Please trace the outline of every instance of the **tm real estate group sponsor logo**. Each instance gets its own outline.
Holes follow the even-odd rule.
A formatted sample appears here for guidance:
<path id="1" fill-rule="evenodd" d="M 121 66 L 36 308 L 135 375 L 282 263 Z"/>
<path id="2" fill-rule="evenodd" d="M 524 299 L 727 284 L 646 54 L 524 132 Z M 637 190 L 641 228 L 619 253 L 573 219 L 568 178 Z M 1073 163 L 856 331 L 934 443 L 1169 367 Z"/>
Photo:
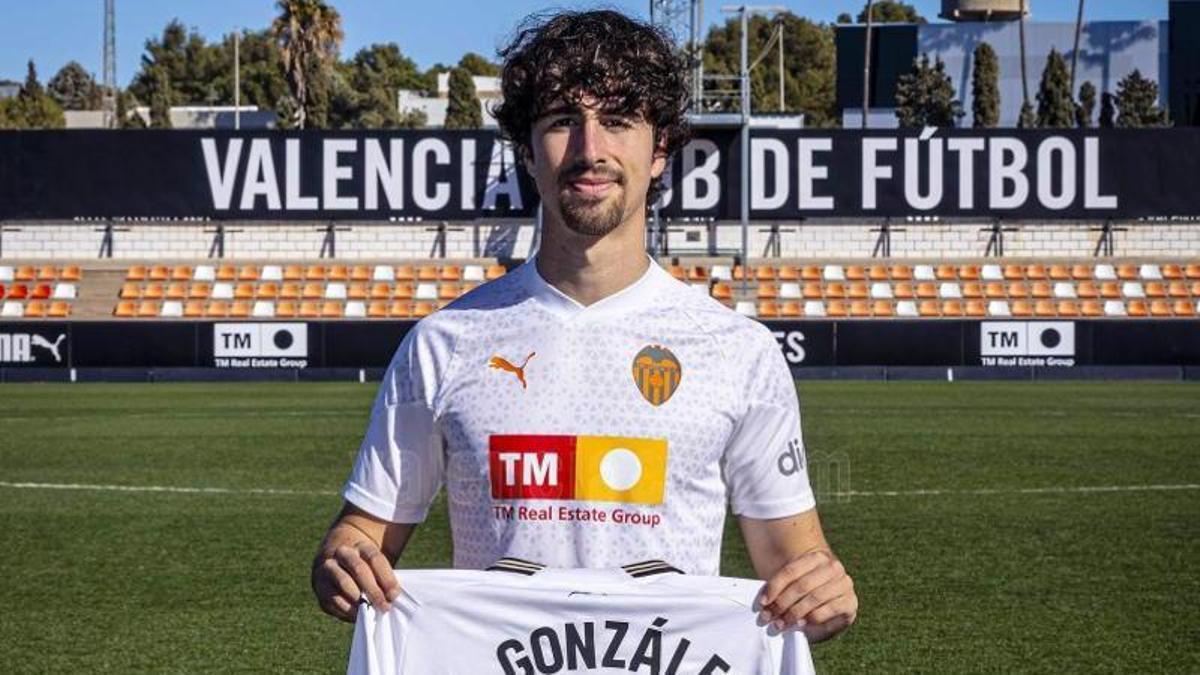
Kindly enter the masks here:
<path id="1" fill-rule="evenodd" d="M 213 365 L 218 368 L 305 368 L 308 364 L 307 324 L 303 323 L 216 323 L 213 328 Z"/>
<path id="2" fill-rule="evenodd" d="M 1034 322 L 982 322 L 980 326 L 980 357 L 982 366 L 1037 366 L 1068 367 L 1076 365 L 1076 342 L 1075 323 L 1067 321 Z"/>

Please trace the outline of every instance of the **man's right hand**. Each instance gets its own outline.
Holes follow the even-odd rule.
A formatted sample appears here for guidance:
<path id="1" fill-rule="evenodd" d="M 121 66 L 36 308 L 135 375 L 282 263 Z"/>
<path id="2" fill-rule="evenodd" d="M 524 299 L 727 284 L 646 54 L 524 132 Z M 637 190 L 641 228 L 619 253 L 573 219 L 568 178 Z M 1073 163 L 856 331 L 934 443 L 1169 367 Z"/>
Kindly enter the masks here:
<path id="1" fill-rule="evenodd" d="M 321 610 L 336 618 L 353 623 L 356 618 L 360 601 L 364 597 L 374 607 L 382 611 L 389 611 L 392 601 L 399 597 L 401 590 L 393 569 L 393 563 L 403 549 L 412 533 L 414 525 L 381 521 L 347 502 L 327 533 L 314 559 L 311 574 L 311 584 Z"/>

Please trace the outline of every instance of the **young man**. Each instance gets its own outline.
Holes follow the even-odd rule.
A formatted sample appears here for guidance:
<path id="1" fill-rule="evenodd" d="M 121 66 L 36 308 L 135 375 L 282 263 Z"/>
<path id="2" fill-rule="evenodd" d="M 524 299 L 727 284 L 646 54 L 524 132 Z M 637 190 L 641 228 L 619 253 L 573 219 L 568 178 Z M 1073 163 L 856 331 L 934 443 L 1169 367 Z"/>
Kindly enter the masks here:
<path id="1" fill-rule="evenodd" d="M 313 565 L 312 586 L 324 611 L 352 621 L 360 593 L 385 610 L 400 592 L 392 567 L 442 484 L 447 490 L 457 567 L 482 568 L 503 557 L 522 558 L 557 567 L 613 567 L 638 560 L 661 559 L 690 573 L 717 574 L 726 501 L 738 517 L 756 572 L 766 581 L 761 618 L 782 627 L 800 626 L 814 642 L 836 635 L 855 620 L 858 603 L 852 581 L 824 538 L 807 478 L 795 386 L 770 331 L 668 276 L 644 251 L 647 204 L 657 197 L 668 158 L 687 140 L 685 69 L 657 31 L 613 11 L 558 14 L 523 30 L 504 53 L 503 94 L 496 116 L 537 185 L 543 207 L 543 234 L 535 259 L 423 320 L 404 338 L 381 386 L 364 441 L 344 493 L 345 505 L 320 547 Z"/>

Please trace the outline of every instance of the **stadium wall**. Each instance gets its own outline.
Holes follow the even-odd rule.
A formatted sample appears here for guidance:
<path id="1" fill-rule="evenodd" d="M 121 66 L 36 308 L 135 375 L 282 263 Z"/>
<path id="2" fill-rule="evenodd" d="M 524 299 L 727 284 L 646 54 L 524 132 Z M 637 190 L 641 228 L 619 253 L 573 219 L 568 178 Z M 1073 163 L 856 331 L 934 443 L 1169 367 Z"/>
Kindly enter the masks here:
<path id="1" fill-rule="evenodd" d="M 494 258 L 525 259 L 536 249 L 536 227 L 530 222 L 486 223 L 448 223 L 440 234 L 436 222 L 421 224 L 337 224 L 333 254 L 338 260 L 359 261 L 439 258 L 443 255 L 448 259 Z M 878 239 L 878 223 L 778 223 L 778 256 L 772 246 L 771 223 L 753 223 L 750 232 L 750 256 L 839 260 L 871 258 Z M 100 224 L 74 223 L 53 224 L 9 222 L 0 233 L 0 260 L 85 260 L 99 257 L 105 234 Z M 179 261 L 216 257 L 214 224 L 146 224 L 117 225 L 113 235 L 111 258 L 124 261 Z M 286 224 L 227 223 L 223 256 L 229 259 L 299 261 L 329 257 L 325 227 L 314 223 Z M 912 259 L 959 259 L 985 256 L 991 235 L 989 223 L 892 223 L 891 257 Z M 1004 235 L 1004 255 L 1019 258 L 1083 258 L 1095 255 L 1100 223 L 1039 223 L 1019 225 Z M 1113 235 L 1114 255 L 1129 257 L 1200 257 L 1200 227 L 1195 224 L 1139 224 L 1122 225 Z M 735 223 L 712 227 L 702 224 L 668 224 L 667 250 L 670 256 L 732 256 L 741 250 L 741 231 Z"/>

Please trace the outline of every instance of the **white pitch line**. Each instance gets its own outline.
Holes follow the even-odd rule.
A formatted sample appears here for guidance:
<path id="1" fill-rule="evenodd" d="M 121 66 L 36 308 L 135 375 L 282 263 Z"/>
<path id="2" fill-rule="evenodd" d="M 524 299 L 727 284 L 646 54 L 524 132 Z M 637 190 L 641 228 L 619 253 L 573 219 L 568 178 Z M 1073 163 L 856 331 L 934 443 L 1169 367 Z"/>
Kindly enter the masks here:
<path id="1" fill-rule="evenodd" d="M 1200 484 L 1152 484 L 1144 485 L 1073 486 L 1022 488 L 987 488 L 960 490 L 948 489 L 927 489 L 896 491 L 851 491 L 821 492 L 818 496 L 829 498 L 870 497 L 906 497 L 974 495 L 1053 494 L 1071 494 L 1182 491 L 1200 490 Z M 0 481 L 0 488 L 23 489 L 124 492 L 133 493 L 165 493 L 188 494 L 303 496 L 335 496 L 341 493 L 334 491 L 314 491 L 266 488 L 237 489 L 233 488 L 136 485 L 75 484 Z"/>
<path id="2" fill-rule="evenodd" d="M 0 488 L 55 490 L 100 491 L 143 493 L 215 494 L 222 495 L 290 495 L 313 496 L 330 496 L 340 494 L 333 491 L 313 491 L 265 488 L 257 489 L 252 488 L 244 489 L 213 487 L 192 487 L 141 485 L 69 484 L 26 482 L 12 482 L 0 481 Z"/>

